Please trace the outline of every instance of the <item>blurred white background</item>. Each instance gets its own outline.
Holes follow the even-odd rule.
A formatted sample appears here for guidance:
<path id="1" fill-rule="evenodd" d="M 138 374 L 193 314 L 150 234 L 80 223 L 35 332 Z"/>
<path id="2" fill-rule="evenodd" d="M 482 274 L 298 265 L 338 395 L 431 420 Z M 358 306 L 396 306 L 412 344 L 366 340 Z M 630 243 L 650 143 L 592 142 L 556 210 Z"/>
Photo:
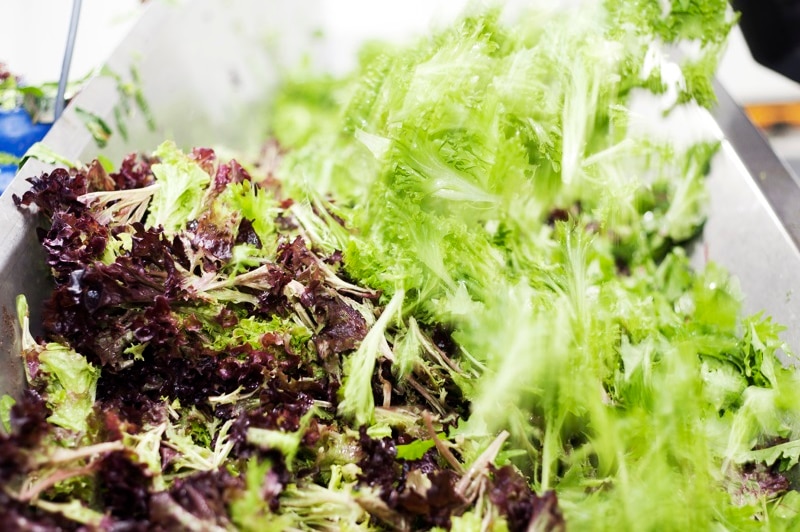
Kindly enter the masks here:
<path id="1" fill-rule="evenodd" d="M 0 62 L 5 62 L 13 73 L 21 76 L 27 83 L 33 84 L 58 80 L 65 47 L 72 4 L 72 0 L 2 0 L 2 28 L 0 32 Z M 70 74 L 70 79 L 78 79 L 102 64 L 124 37 L 141 12 L 142 6 L 138 0 L 83 0 L 81 15 Z"/>
<path id="2" fill-rule="evenodd" d="M 59 76 L 72 0 L 3 0 L 3 28 L 0 32 L 0 61 L 6 62 L 13 71 L 30 83 L 56 80 Z M 409 0 L 393 2 L 382 2 L 371 0 L 322 0 L 323 14 L 332 29 L 329 37 L 345 39 L 354 34 L 372 34 L 389 38 L 401 35 L 409 29 L 424 30 L 429 24 L 427 14 L 433 12 L 446 19 L 465 5 L 466 0 Z M 101 64 L 123 38 L 146 5 L 137 0 L 84 0 L 71 73 L 71 79 L 77 79 Z M 719 72 L 719 78 L 741 104 L 786 101 L 800 101 L 800 86 L 760 66 L 753 61 L 740 32 L 735 30 Z M 381 20 L 381 27 L 364 28 L 364 20 Z M 175 2 L 179 0 L 151 0 Z"/>

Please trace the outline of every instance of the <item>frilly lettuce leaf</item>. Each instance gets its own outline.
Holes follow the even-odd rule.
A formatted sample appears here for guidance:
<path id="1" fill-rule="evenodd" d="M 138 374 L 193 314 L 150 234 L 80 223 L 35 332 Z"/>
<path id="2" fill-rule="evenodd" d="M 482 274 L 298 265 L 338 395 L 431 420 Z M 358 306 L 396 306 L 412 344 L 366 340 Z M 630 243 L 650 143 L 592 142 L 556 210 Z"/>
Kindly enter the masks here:
<path id="1" fill-rule="evenodd" d="M 178 149 L 174 142 L 166 141 L 155 150 L 154 155 L 160 159 L 159 163 L 152 166 L 158 188 L 154 194 L 149 209 L 149 213 L 146 223 L 148 227 L 162 226 L 166 232 L 172 233 L 184 227 L 188 221 L 196 219 L 200 212 L 201 202 L 208 184 L 211 178 L 199 165 Z"/>

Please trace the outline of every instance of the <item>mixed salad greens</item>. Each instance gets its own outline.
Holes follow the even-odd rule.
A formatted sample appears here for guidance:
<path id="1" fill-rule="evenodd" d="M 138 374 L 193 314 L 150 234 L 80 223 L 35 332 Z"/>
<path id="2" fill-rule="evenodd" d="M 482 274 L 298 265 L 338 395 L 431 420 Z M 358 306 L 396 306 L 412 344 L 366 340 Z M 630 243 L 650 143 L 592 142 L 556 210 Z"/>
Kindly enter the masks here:
<path id="1" fill-rule="evenodd" d="M 683 247 L 702 227 L 706 197 L 703 181 L 718 143 L 676 144 L 638 132 L 631 101 L 643 94 L 659 95 L 667 109 L 714 104 L 711 77 L 735 17 L 723 0 L 608 0 L 571 9 L 516 13 L 480 8 L 445 29 L 408 45 L 371 44 L 362 50 L 358 69 L 344 77 L 298 74 L 287 81 L 275 99 L 271 136 L 257 160 L 238 163 L 202 147 L 186 152 L 166 141 L 150 156 L 128 156 L 116 172 L 96 163 L 31 178 L 32 189 L 16 202 L 50 221 L 39 235 L 56 286 L 43 312 L 44 339 L 30 336 L 26 300 L 18 300 L 28 389 L 22 397 L 0 401 L 7 436 L 0 437 L 0 522 L 23 529 L 276 530 L 446 529 L 465 530 L 794 530 L 799 526 L 800 376 L 777 357 L 789 355 L 777 324 L 762 315 L 742 316 L 737 282 L 714 264 L 693 272 Z"/>

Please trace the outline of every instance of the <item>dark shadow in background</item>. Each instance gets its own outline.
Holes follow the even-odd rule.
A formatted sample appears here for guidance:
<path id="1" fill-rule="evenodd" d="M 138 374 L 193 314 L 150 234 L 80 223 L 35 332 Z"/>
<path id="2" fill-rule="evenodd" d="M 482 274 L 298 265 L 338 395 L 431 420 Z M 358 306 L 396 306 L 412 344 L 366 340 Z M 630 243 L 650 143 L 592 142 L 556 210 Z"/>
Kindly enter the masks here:
<path id="1" fill-rule="evenodd" d="M 751 53 L 756 61 L 764 66 L 781 74 L 796 82 L 800 82 L 800 0 L 731 0 L 732 7 L 741 13 L 739 24 Z"/>

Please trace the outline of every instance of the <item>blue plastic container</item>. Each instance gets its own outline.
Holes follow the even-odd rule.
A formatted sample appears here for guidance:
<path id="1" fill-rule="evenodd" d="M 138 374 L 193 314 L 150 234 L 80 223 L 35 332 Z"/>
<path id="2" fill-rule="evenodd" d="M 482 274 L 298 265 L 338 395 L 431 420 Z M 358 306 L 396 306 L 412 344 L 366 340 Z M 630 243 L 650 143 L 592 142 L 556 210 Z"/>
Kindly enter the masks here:
<path id="1" fill-rule="evenodd" d="M 33 123 L 27 111 L 20 107 L 12 110 L 0 110 L 0 152 L 5 152 L 18 157 L 23 156 L 30 146 L 44 138 L 53 124 Z M 0 193 L 2 193 L 16 174 L 17 166 L 13 165 L 0 165 Z"/>

